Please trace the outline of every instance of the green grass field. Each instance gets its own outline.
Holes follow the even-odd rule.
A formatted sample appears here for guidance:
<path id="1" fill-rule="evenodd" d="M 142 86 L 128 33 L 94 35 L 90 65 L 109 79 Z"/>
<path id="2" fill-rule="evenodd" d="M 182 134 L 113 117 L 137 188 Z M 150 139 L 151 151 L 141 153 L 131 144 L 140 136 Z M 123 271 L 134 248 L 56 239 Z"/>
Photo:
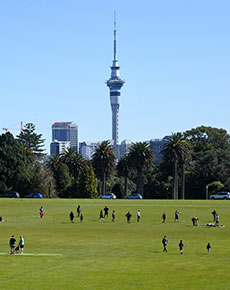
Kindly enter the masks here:
<path id="1" fill-rule="evenodd" d="M 51 200 L 11 199 L 0 199 L 0 213 L 8 222 L 0 222 L 0 289 L 28 290 L 33 289 L 46 290 L 57 289 L 141 289 L 230 289 L 230 244 L 230 201 L 190 201 L 128 200 L 65 200 L 55 199 Z M 9 239 L 13 233 L 18 243 L 20 234 L 24 236 L 25 242 L 25 254 L 9 255 Z M 220 224 L 224 224 L 227 228 L 206 228 L 205 224 L 212 221 L 211 213 L 214 208 L 220 214 Z M 69 210 L 75 210 L 80 203 L 84 216 L 84 222 L 80 223 L 77 217 L 72 225 L 69 220 Z M 104 221 L 98 221 L 100 209 L 103 209 L 106 205 L 110 208 L 109 217 Z M 169 241 L 168 248 L 168 253 L 164 253 L 161 242 L 163 235 L 167 235 Z M 193 228 L 191 220 L 193 216 L 199 216 L 199 226 Z M 125 215 L 129 209 L 132 214 L 132 223 L 127 225 Z M 174 223 L 174 213 L 177 208 L 182 213 L 179 217 L 179 223 Z M 184 254 L 180 255 L 178 245 L 181 238 L 184 243 Z M 166 224 L 161 224 L 161 216 L 164 210 L 167 216 Z M 111 213 L 114 208 L 116 212 L 116 221 L 111 223 Z M 141 212 L 141 221 L 136 223 L 136 213 L 139 208 Z M 39 209 L 42 204 L 45 214 L 43 218 L 39 218 Z M 209 241 L 212 247 L 210 255 L 207 255 L 206 245 Z"/>

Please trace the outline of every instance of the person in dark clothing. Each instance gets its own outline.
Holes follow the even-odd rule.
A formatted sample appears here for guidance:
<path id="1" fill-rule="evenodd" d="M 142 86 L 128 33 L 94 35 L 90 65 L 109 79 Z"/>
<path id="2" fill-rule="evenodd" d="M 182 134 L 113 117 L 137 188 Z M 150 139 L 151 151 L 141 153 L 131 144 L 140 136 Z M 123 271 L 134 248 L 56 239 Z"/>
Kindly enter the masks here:
<path id="1" fill-rule="evenodd" d="M 112 222 L 116 221 L 115 220 L 115 210 L 113 210 L 112 215 Z"/>
<path id="2" fill-rule="evenodd" d="M 164 223 L 165 225 L 166 219 L 166 214 L 164 212 L 162 215 L 162 223 Z"/>
<path id="3" fill-rule="evenodd" d="M 83 214 L 81 212 L 80 217 L 80 222 L 83 222 Z"/>
<path id="4" fill-rule="evenodd" d="M 78 217 L 80 217 L 81 211 L 82 211 L 80 205 L 78 205 L 77 210 Z"/>
<path id="5" fill-rule="evenodd" d="M 214 221 L 215 223 L 216 219 L 216 210 L 213 210 L 212 213 Z"/>
<path id="6" fill-rule="evenodd" d="M 71 223 L 72 222 L 73 224 L 74 220 L 74 214 L 72 210 L 69 215 Z"/>
<path id="7" fill-rule="evenodd" d="M 140 220 L 140 210 L 138 210 L 137 213 L 137 222 L 141 221 Z"/>
<path id="8" fill-rule="evenodd" d="M 208 249 L 208 255 L 210 252 L 211 246 L 209 242 L 206 247 L 207 251 Z"/>
<path id="9" fill-rule="evenodd" d="M 180 254 L 183 254 L 183 249 L 184 245 L 182 240 L 180 240 L 179 245 Z"/>
<path id="10" fill-rule="evenodd" d="M 16 240 L 13 234 L 12 237 L 10 239 L 9 243 L 11 250 L 10 255 L 11 253 L 11 255 L 15 253 L 15 248 Z"/>
<path id="11" fill-rule="evenodd" d="M 177 221 L 175 222 L 179 221 L 179 213 L 176 209 L 175 213 L 175 217 L 174 221 Z"/>
<path id="12" fill-rule="evenodd" d="M 104 221 L 103 211 L 101 209 L 100 213 L 99 220 L 103 220 Z"/>
<path id="13" fill-rule="evenodd" d="M 127 221 L 127 223 L 130 223 L 131 222 L 131 218 L 132 216 L 130 212 L 129 211 L 126 215 Z"/>
<path id="14" fill-rule="evenodd" d="M 163 248 L 163 252 L 167 252 L 167 248 L 168 240 L 166 236 L 164 236 L 162 240 Z"/>
<path id="15" fill-rule="evenodd" d="M 109 208 L 106 206 L 105 205 L 104 212 L 104 218 L 107 217 L 108 217 Z"/>

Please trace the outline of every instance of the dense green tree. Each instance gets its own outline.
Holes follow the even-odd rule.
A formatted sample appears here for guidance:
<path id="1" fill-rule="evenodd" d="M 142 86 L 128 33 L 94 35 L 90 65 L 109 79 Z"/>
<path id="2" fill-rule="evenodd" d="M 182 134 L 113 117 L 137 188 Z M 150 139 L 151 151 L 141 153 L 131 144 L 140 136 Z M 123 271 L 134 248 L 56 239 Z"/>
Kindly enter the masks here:
<path id="1" fill-rule="evenodd" d="M 96 198 L 97 196 L 97 187 L 95 175 L 91 162 L 85 162 L 84 168 L 81 171 L 78 181 L 78 197 L 85 198 Z"/>
<path id="2" fill-rule="evenodd" d="M 211 183 L 217 180 L 221 182 L 226 186 L 225 190 L 229 190 L 228 182 L 227 181 L 230 175 L 230 138 L 226 130 L 210 127 L 201 126 L 187 131 L 186 130 L 185 135 L 190 142 L 194 152 L 192 159 L 192 163 L 191 171 L 187 179 L 188 181 L 188 194 L 190 198 L 205 198 L 206 194 L 206 186 Z"/>
<path id="3" fill-rule="evenodd" d="M 40 157 L 44 155 L 44 139 L 42 139 L 42 134 L 38 134 L 35 132 L 36 128 L 34 124 L 32 123 L 27 123 L 24 127 L 22 131 L 17 137 L 24 145 L 27 152 L 31 157 L 32 154 L 35 155 L 36 157 Z"/>
<path id="4" fill-rule="evenodd" d="M 7 133 L 0 135 L 0 178 L 1 186 L 3 190 L 13 190 L 18 191 L 22 194 L 27 191 L 28 186 L 31 175 L 29 168 L 29 161 L 27 157 L 26 150 L 25 152 L 23 145 L 19 141 L 15 139 L 11 133 L 7 132 Z"/>
<path id="5" fill-rule="evenodd" d="M 66 164 L 62 163 L 61 163 L 57 170 L 56 174 L 55 172 L 55 177 L 57 190 L 59 197 L 68 197 L 70 196 L 69 191 L 71 187 L 72 183 L 72 180 L 70 175 L 68 166 Z"/>
<path id="6" fill-rule="evenodd" d="M 144 194 L 144 174 L 148 169 L 152 167 L 153 163 L 153 159 L 154 157 L 149 145 L 147 143 L 143 142 L 136 142 L 138 143 L 133 143 L 130 148 L 128 155 L 128 161 L 130 165 L 130 169 L 131 167 L 134 173 L 135 172 L 137 176 L 137 192 L 142 195 Z"/>
<path id="7" fill-rule="evenodd" d="M 109 141 L 102 141 L 96 149 L 93 155 L 92 161 L 94 169 L 95 169 L 96 176 L 101 180 L 102 184 L 102 192 L 104 195 L 105 191 L 105 184 L 107 180 L 107 179 L 111 178 L 111 177 L 114 172 L 116 163 L 115 162 L 115 157 L 113 153 L 113 149 L 111 145 L 110 146 Z"/>

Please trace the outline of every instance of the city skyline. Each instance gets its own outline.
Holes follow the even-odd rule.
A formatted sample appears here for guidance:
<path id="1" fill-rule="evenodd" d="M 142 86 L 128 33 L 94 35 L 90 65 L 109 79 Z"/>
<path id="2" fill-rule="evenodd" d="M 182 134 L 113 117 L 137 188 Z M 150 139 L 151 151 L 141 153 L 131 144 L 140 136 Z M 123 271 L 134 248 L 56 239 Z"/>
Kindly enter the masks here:
<path id="1" fill-rule="evenodd" d="M 0 3 L 0 24 L 2 44 L 0 48 L 1 58 L 0 83 L 0 91 L 2 110 L 0 118 L 0 128 L 7 128 L 16 136 L 20 131 L 20 120 L 25 124 L 31 122 L 35 124 L 37 133 L 41 133 L 46 140 L 46 150 L 48 154 L 51 141 L 51 125 L 56 121 L 75 121 L 79 127 L 79 141 L 102 140 L 111 139 L 111 113 L 107 89 L 104 84 L 108 77 L 113 47 L 113 12 L 117 11 L 119 61 L 122 65 L 120 75 L 125 76 L 126 84 L 122 89 L 122 105 L 120 109 L 120 123 L 119 134 L 120 140 L 144 141 L 169 135 L 173 132 L 181 132 L 202 125 L 223 128 L 230 132 L 230 126 L 226 119 L 230 102 L 229 68 L 230 66 L 228 28 L 230 24 L 228 13 L 230 6 L 229 1 L 224 0 L 219 3 L 215 1 L 190 2 L 178 1 L 142 1 L 141 3 L 117 1 L 113 4 L 103 1 L 91 4 L 89 9 L 88 3 L 78 3 L 70 0 L 67 4 L 57 0 L 33 2 L 12 0 Z"/>

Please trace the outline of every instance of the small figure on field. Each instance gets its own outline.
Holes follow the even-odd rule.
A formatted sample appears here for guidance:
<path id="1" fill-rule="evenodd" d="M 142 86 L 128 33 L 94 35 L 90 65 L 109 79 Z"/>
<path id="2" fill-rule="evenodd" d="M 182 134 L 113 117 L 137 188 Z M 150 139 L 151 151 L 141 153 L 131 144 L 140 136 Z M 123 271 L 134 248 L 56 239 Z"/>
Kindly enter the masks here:
<path id="1" fill-rule="evenodd" d="M 164 212 L 162 215 L 162 223 L 164 223 L 165 225 L 166 219 L 166 214 Z"/>
<path id="2" fill-rule="evenodd" d="M 197 226 L 198 224 L 198 219 L 199 221 L 198 217 L 193 217 L 192 220 L 193 226 Z"/>
<path id="3" fill-rule="evenodd" d="M 104 221 L 103 211 L 101 209 L 100 213 L 99 220 L 103 220 Z"/>
<path id="4" fill-rule="evenodd" d="M 80 222 L 83 222 L 83 214 L 81 212 L 80 217 Z"/>
<path id="5" fill-rule="evenodd" d="M 40 208 L 40 218 L 42 218 L 44 214 L 44 210 L 42 206 Z"/>
<path id="6" fill-rule="evenodd" d="M 220 215 L 216 214 L 216 221 L 215 219 L 216 226 L 219 226 L 219 216 Z"/>
<path id="7" fill-rule="evenodd" d="M 24 250 L 24 239 L 22 235 L 20 237 L 19 243 L 19 247 L 21 251 L 21 254 L 23 254 Z"/>
<path id="8" fill-rule="evenodd" d="M 74 220 L 74 214 L 72 210 L 69 215 L 71 223 L 72 222 L 73 224 Z"/>
<path id="9" fill-rule="evenodd" d="M 141 221 L 140 220 L 140 210 L 138 210 L 137 213 L 137 222 Z"/>
<path id="10" fill-rule="evenodd" d="M 129 212 L 125 215 L 127 219 L 127 223 L 130 223 L 131 222 L 131 218 L 132 216 L 130 212 Z"/>
<path id="11" fill-rule="evenodd" d="M 78 217 L 80 217 L 81 211 L 82 211 L 80 205 L 78 205 L 77 210 Z"/>
<path id="12" fill-rule="evenodd" d="M 208 255 L 210 253 L 211 247 L 210 243 L 208 243 L 206 247 L 207 251 L 208 249 Z"/>
<path id="13" fill-rule="evenodd" d="M 108 217 L 109 208 L 106 206 L 105 205 L 104 212 L 104 218 L 107 217 Z"/>
<path id="14" fill-rule="evenodd" d="M 112 215 L 112 222 L 116 221 L 115 220 L 115 210 L 113 210 Z"/>
<path id="15" fill-rule="evenodd" d="M 13 253 L 14 255 L 15 249 L 16 240 L 13 234 L 12 237 L 10 239 L 9 243 L 11 250 L 10 254 L 12 255 Z"/>
<path id="16" fill-rule="evenodd" d="M 166 236 L 164 236 L 162 240 L 163 248 L 163 252 L 167 252 L 167 248 L 168 240 Z"/>
<path id="17" fill-rule="evenodd" d="M 175 220 L 176 222 L 179 221 L 179 213 L 176 209 L 175 214 L 174 222 Z"/>
<path id="18" fill-rule="evenodd" d="M 216 210 L 213 210 L 212 212 L 214 223 L 216 220 Z"/>
<path id="19" fill-rule="evenodd" d="M 184 245 L 182 240 L 180 240 L 179 245 L 180 254 L 183 254 L 183 249 Z"/>

